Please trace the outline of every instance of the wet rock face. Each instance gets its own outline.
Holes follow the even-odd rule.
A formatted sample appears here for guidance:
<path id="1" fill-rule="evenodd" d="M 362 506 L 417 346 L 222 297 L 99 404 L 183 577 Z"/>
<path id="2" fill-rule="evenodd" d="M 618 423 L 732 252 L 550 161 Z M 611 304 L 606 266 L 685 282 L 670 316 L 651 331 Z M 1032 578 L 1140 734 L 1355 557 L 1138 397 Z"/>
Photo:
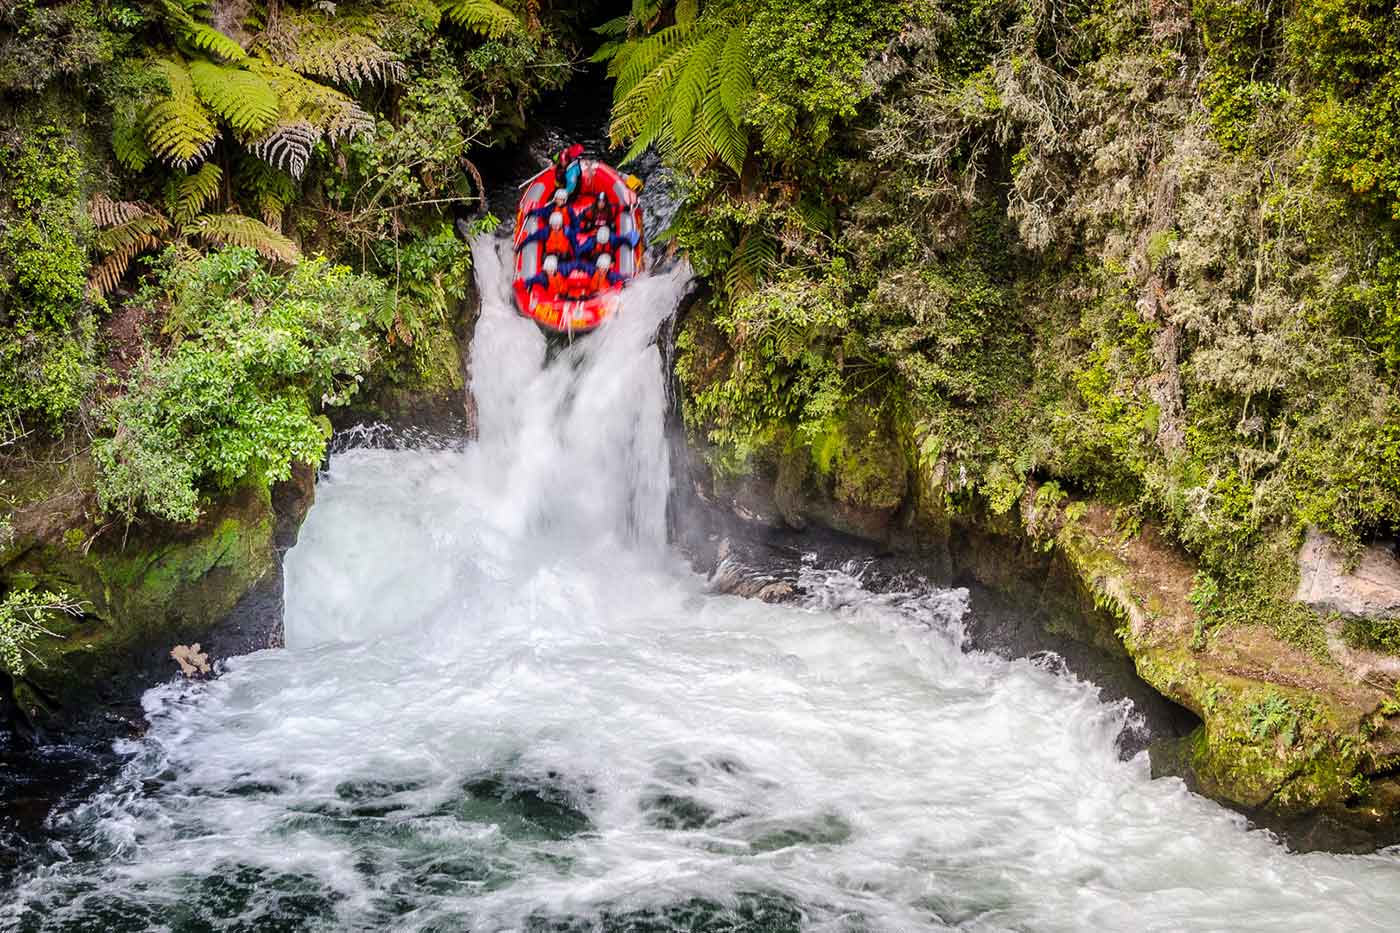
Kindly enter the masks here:
<path id="1" fill-rule="evenodd" d="M 1384 618 L 1400 615 L 1400 563 L 1393 545 L 1374 543 L 1365 547 L 1353 563 L 1337 545 L 1321 532 L 1310 529 L 1298 554 L 1299 583 L 1295 599 L 1322 612 L 1337 612 L 1348 616 L 1368 618 Z"/>
<path id="2" fill-rule="evenodd" d="M 17 512 L 16 541 L 0 562 L 0 589 L 19 586 L 65 592 L 83 604 L 82 615 L 48 620 L 56 637 L 42 637 L 33 646 L 33 661 L 21 677 L 5 677 L 5 719 L 22 733 L 41 738 L 78 740 L 128 732 L 140 718 L 139 696 L 147 687 L 180 673 L 171 649 L 199 643 L 208 662 L 282 644 L 281 555 L 295 540 L 296 532 L 314 497 L 314 469 L 301 465 L 290 480 L 269 490 L 247 485 L 216 504 L 193 526 L 155 524 L 127 529 L 94 525 L 82 496 L 44 495 L 45 486 Z"/>

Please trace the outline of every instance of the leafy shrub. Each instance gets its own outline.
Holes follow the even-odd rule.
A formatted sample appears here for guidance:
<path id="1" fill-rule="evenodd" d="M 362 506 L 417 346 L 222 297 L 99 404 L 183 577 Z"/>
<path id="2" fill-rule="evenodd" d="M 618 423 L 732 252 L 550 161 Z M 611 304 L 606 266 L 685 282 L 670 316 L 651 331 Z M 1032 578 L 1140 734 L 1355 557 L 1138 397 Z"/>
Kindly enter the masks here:
<path id="1" fill-rule="evenodd" d="M 18 424 L 28 421 L 55 431 L 78 406 L 92 380 L 94 323 L 85 300 L 87 259 L 84 241 L 88 228 L 79 208 L 80 155 L 63 134 L 53 126 L 31 127 L 16 144 L 0 145 L 0 160 L 11 173 L 7 192 L 13 207 L 8 217 L 0 216 L 0 422 Z"/>
<path id="2" fill-rule="evenodd" d="M 58 637 L 47 625 L 46 620 L 55 613 L 81 614 L 82 606 L 66 594 L 46 591 L 16 590 L 0 599 L 0 668 L 15 676 L 23 676 L 28 669 L 29 661 L 38 659 L 29 646 L 40 636 Z"/>
<path id="3" fill-rule="evenodd" d="M 201 493 L 228 489 L 246 480 L 265 483 L 287 478 L 293 461 L 316 463 L 321 458 L 330 427 L 318 409 L 347 402 L 375 356 L 368 323 L 387 300 L 383 284 L 321 259 L 304 261 L 282 275 L 268 272 L 251 249 L 232 248 L 201 258 L 167 253 L 156 283 L 134 299 L 145 304 L 167 303 L 169 346 L 152 347 L 128 379 L 124 393 L 105 408 L 107 435 L 93 445 L 99 469 L 98 494 L 102 507 L 132 519 L 140 510 L 175 522 L 197 520 Z"/>

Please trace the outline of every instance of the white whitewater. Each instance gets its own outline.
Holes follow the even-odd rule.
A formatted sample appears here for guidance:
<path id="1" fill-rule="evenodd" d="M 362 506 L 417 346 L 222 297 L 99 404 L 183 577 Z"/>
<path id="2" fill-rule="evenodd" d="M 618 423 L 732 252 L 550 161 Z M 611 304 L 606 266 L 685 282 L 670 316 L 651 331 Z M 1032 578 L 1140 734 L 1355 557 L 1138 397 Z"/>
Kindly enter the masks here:
<path id="1" fill-rule="evenodd" d="M 1150 781 L 1146 760 L 1118 761 L 1114 740 L 1130 711 L 1098 701 L 1094 688 L 1036 665 L 962 651 L 963 591 L 873 596 L 846 572 L 809 573 L 809 604 L 783 607 L 713 595 L 665 546 L 666 455 L 662 364 L 653 335 L 686 286 L 679 271 L 637 283 L 616 321 L 547 361 L 543 337 L 510 309 L 497 242 L 483 240 L 474 246 L 484 305 L 472 357 L 481 439 L 460 450 L 358 450 L 336 456 L 287 566 L 287 648 L 236 659 L 215 682 L 156 688 L 145 699 L 152 726 L 116 782 L 58 820 L 59 846 L 0 910 L 0 923 L 23 930 L 355 929 L 517 931 L 1301 930 L 1391 930 L 1400 914 L 1400 865 L 1394 857 L 1296 856 L 1173 780 Z"/>

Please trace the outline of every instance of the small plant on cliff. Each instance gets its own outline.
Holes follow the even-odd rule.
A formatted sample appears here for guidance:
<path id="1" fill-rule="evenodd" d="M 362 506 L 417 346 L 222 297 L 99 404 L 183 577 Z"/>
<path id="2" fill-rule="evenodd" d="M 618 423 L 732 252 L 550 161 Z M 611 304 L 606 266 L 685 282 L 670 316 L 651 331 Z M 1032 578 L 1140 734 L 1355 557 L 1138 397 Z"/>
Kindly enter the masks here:
<path id="1" fill-rule="evenodd" d="M 387 300 L 385 284 L 319 259 L 302 262 L 283 274 L 270 273 L 251 249 L 233 248 L 199 258 L 169 252 L 157 281 L 134 300 L 167 306 L 166 330 L 172 337 L 169 347 L 150 349 L 128 379 L 125 392 L 104 409 L 108 434 L 93 445 L 99 470 L 98 495 L 102 507 L 132 519 L 141 511 L 169 520 L 189 522 L 199 518 L 201 493 L 229 489 L 248 480 L 265 484 L 289 477 L 292 462 L 317 463 L 322 455 L 330 427 L 318 409 L 347 402 L 375 356 L 368 324 Z"/>
<path id="2" fill-rule="evenodd" d="M 1259 742 L 1277 735 L 1285 746 L 1292 746 L 1296 740 L 1299 722 L 1299 713 L 1287 699 L 1278 694 L 1273 693 L 1249 705 L 1246 709 L 1249 737 Z"/>
<path id="3" fill-rule="evenodd" d="M 30 659 L 42 666 L 42 661 L 31 649 L 32 643 L 41 636 L 60 637 L 47 626 L 46 621 L 52 614 L 63 613 L 76 616 L 82 613 L 82 606 L 66 593 L 26 591 L 9 592 L 0 602 L 0 666 L 13 676 L 25 675 Z"/>

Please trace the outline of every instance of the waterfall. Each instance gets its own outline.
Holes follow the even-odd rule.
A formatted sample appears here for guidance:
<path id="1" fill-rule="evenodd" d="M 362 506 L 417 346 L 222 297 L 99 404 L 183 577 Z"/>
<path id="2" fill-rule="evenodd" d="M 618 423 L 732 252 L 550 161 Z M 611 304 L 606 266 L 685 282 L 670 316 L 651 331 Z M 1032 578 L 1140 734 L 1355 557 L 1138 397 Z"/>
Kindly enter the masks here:
<path id="1" fill-rule="evenodd" d="M 617 317 L 595 333 L 556 349 L 510 306 L 507 245 L 483 237 L 473 247 L 482 306 L 470 360 L 480 436 L 455 448 L 353 449 L 334 455 L 286 570 L 286 647 L 234 659 L 217 680 L 160 685 L 144 697 L 150 730 L 124 743 L 121 775 L 52 817 L 52 847 L 32 854 L 0 911 L 0 927 L 23 930 L 264 930 L 679 931 L 1168 930 L 1381 929 L 1400 907 L 1400 868 L 1393 857 L 1296 856 L 1175 780 L 1151 780 L 1146 757 L 1120 761 L 1114 739 L 1133 713 L 1047 662 L 1009 661 L 964 650 L 965 591 L 917 585 L 904 592 L 869 592 L 858 563 L 835 571 L 807 562 L 795 602 L 781 606 L 715 594 L 666 547 L 665 383 L 655 335 L 687 287 L 683 268 L 634 282 Z"/>

